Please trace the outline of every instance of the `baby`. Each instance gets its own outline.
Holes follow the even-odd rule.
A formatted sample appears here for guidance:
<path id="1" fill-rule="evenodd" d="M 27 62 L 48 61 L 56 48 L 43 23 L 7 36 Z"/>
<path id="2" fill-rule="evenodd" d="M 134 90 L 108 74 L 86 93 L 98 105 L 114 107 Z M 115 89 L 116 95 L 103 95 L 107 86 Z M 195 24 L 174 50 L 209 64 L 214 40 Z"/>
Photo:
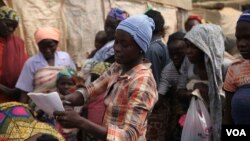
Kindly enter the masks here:
<path id="1" fill-rule="evenodd" d="M 88 57 L 88 58 L 92 58 L 98 50 L 102 48 L 107 42 L 107 37 L 105 31 L 100 31 L 96 33 L 95 40 L 95 48 L 90 54 Z"/>

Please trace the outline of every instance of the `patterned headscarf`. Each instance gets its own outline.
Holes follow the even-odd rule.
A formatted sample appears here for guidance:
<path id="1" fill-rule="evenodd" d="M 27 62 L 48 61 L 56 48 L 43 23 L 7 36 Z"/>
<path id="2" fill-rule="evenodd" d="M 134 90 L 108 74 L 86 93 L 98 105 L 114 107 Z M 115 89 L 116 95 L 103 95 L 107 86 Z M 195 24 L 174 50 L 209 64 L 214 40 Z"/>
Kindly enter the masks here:
<path id="1" fill-rule="evenodd" d="M 121 21 L 127 18 L 128 17 L 129 17 L 128 13 L 125 11 L 118 8 L 111 8 L 110 13 L 109 11 L 108 16 L 110 16 L 116 19 L 117 20 Z"/>
<path id="2" fill-rule="evenodd" d="M 224 36 L 222 32 L 222 30 L 218 25 L 210 24 L 200 24 L 195 26 L 186 34 L 185 38 L 191 42 L 197 47 L 204 52 L 205 56 L 205 65 L 206 67 L 209 84 L 208 83 L 209 90 L 209 94 L 208 92 L 209 97 L 210 109 L 211 118 L 213 122 L 212 124 L 214 141 L 219 141 L 220 139 L 220 134 L 222 118 L 222 106 L 221 102 L 220 95 L 223 95 L 222 90 L 222 86 L 223 82 L 222 77 L 222 67 L 225 47 L 224 44 Z"/>
<path id="3" fill-rule="evenodd" d="M 238 20 L 239 21 L 237 22 L 242 21 L 250 22 L 250 9 L 246 10 L 240 15 L 240 16 Z"/>
<path id="4" fill-rule="evenodd" d="M 17 21 L 19 21 L 19 17 L 16 12 L 16 11 L 13 10 L 13 9 L 6 6 L 2 6 L 1 8 L 0 6 L 0 19 L 7 19 L 15 21 L 19 22 Z"/>
<path id="5" fill-rule="evenodd" d="M 111 66 L 111 64 L 107 62 L 101 62 L 99 63 L 98 63 L 94 66 L 92 68 L 90 72 L 90 73 L 94 74 L 101 75 Z"/>
<path id="6" fill-rule="evenodd" d="M 40 134 L 49 134 L 55 137 L 60 141 L 64 141 L 65 140 L 59 132 L 58 132 L 49 125 L 45 123 L 38 121 L 34 118 L 27 105 L 22 103 L 16 102 L 8 102 L 4 103 L 0 103 L 0 139 L 1 141 L 6 139 L 11 140 L 25 140 L 35 135 Z"/>
<path id="7" fill-rule="evenodd" d="M 57 77 L 58 75 L 58 79 L 62 77 L 64 77 L 73 78 L 76 74 L 76 73 L 73 69 L 69 68 L 66 68 L 62 70 L 58 73 Z"/>

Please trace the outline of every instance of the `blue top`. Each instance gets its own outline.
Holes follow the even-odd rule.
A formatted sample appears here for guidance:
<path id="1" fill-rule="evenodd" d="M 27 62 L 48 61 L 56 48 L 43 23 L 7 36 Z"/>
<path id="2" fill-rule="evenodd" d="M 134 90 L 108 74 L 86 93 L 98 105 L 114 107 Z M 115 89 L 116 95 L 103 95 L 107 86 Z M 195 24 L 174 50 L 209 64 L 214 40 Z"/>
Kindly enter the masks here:
<path id="1" fill-rule="evenodd" d="M 155 36 L 155 34 L 152 38 L 150 45 L 146 53 L 146 57 L 152 64 L 151 69 L 152 67 L 152 72 L 158 87 L 160 82 L 161 73 L 164 67 L 170 62 L 169 53 L 167 46 L 163 43 L 160 36 Z"/>

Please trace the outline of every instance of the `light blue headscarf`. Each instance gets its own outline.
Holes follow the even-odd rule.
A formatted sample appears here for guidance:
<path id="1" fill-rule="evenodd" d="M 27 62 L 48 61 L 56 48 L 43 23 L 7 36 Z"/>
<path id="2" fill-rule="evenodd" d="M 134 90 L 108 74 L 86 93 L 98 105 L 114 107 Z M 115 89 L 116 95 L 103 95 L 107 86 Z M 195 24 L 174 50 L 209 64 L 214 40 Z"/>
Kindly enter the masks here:
<path id="1" fill-rule="evenodd" d="M 120 22 L 120 23 L 117 28 L 129 33 L 133 38 L 135 41 L 144 52 L 144 53 L 146 52 L 148 48 L 152 37 L 152 33 L 155 27 L 155 23 L 154 23 L 153 19 L 149 18 L 148 16 L 144 15 L 140 14 L 142 15 L 138 15 L 132 16 Z"/>

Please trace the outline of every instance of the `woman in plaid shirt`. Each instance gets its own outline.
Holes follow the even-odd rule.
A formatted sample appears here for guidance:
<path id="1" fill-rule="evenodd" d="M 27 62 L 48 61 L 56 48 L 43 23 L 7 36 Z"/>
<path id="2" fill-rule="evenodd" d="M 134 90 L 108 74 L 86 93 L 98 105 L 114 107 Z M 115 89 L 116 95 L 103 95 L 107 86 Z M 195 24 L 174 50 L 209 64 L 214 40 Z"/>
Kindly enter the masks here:
<path id="1" fill-rule="evenodd" d="M 116 63 L 113 64 L 108 71 L 107 71 L 90 85 L 83 88 L 79 88 L 74 94 L 65 96 L 64 100 L 65 100 L 72 105 L 82 105 L 91 99 L 105 92 L 105 97 L 104 101 L 106 108 L 102 127 L 80 116 L 70 108 L 63 112 L 56 111 L 54 114 L 55 118 L 65 127 L 74 128 L 80 128 L 103 140 L 116 141 L 146 141 L 145 137 L 147 125 L 147 120 L 152 110 L 152 109 L 158 98 L 156 84 L 150 68 L 150 64 L 144 59 L 144 55 L 149 45 L 152 35 L 152 31 L 154 28 L 154 24 L 153 20 L 145 15 L 135 15 L 137 16 L 132 16 L 121 22 L 118 26 L 116 30 L 114 47 Z"/>

